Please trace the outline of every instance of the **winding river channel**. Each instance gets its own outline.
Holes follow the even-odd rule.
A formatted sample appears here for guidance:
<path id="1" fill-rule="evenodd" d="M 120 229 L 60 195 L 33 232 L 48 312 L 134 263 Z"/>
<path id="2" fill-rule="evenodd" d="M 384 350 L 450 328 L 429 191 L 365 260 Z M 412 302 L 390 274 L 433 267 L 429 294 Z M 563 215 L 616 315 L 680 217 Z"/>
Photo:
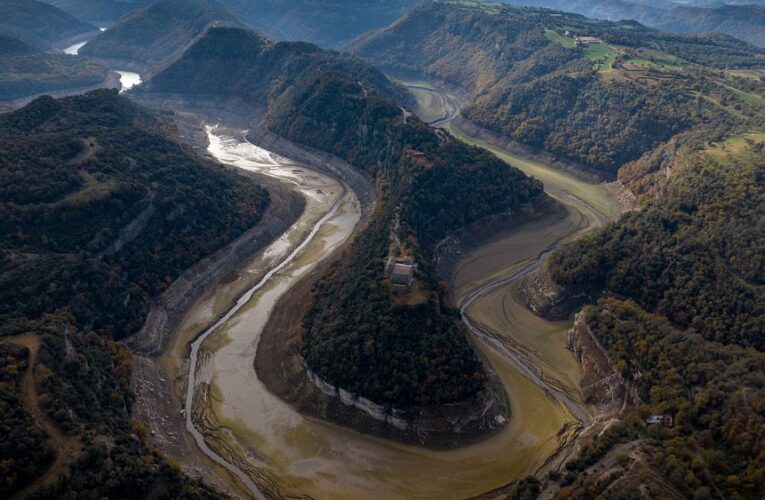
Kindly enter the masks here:
<path id="1" fill-rule="evenodd" d="M 166 372 L 184 391 L 186 425 L 205 454 L 239 478 L 253 497 L 307 496 L 322 498 L 463 498 L 484 493 L 532 473 L 570 452 L 577 433 L 592 420 L 591 409 L 584 405 L 578 387 L 580 367 L 566 347 L 566 334 L 571 322 L 548 322 L 532 314 L 517 301 L 516 281 L 539 264 L 553 249 L 617 216 L 614 201 L 603 186 L 585 182 L 536 162 L 516 157 L 467 135 L 448 121 L 456 112 L 440 119 L 458 138 L 487 148 L 545 183 L 546 191 L 561 203 L 562 209 L 536 215 L 463 257 L 452 279 L 452 291 L 478 349 L 500 378 L 507 391 L 512 414 L 508 426 L 478 443 L 447 451 L 433 451 L 379 439 L 302 415 L 268 391 L 253 368 L 258 342 L 275 304 L 291 287 L 350 238 L 360 219 L 360 207 L 354 193 L 335 179 L 259 148 L 245 140 L 246 131 L 208 126 L 209 152 L 223 163 L 276 178 L 302 194 L 308 203 L 300 219 L 282 236 L 249 262 L 245 270 L 209 289 L 186 314 L 161 362 Z M 430 103 L 457 102 L 455 97 L 434 95 Z"/>
<path id="2" fill-rule="evenodd" d="M 124 70 L 113 69 L 110 71 L 113 71 L 119 75 L 120 81 L 120 93 L 126 92 L 133 87 L 142 84 L 142 77 L 137 73 Z M 81 48 L 88 43 L 89 40 L 85 40 L 74 44 L 63 49 L 63 53 L 68 55 L 77 56 Z M 108 28 L 99 28 L 100 31 L 104 32 Z"/>

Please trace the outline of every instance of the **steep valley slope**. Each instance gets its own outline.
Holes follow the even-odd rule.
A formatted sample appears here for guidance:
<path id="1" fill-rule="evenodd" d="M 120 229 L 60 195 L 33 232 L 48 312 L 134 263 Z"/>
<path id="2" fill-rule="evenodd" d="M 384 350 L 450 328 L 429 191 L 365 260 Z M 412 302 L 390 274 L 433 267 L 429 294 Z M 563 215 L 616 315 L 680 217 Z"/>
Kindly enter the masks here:
<path id="1" fill-rule="evenodd" d="M 47 50 L 59 41 L 97 31 L 97 28 L 47 3 L 35 0 L 0 0 L 0 34 L 17 38 L 38 49 Z"/>
<path id="2" fill-rule="evenodd" d="M 241 21 L 221 3 L 216 0 L 159 0 L 144 8 L 137 10 L 120 19 L 106 31 L 97 36 L 79 50 L 82 55 L 125 61 L 149 67 L 160 65 L 169 61 L 176 57 L 198 36 L 210 25 L 217 23 L 231 25 L 243 25 Z"/>
<path id="3" fill-rule="evenodd" d="M 57 469 L 52 481 L 34 485 L 42 497 L 78 495 L 121 497 L 128 490 L 138 497 L 160 492 L 173 498 L 179 495 L 213 496 L 207 488 L 190 482 L 142 444 L 141 429 L 131 422 L 131 351 L 119 340 L 141 329 L 151 301 L 193 264 L 231 242 L 259 221 L 269 203 L 269 193 L 249 180 L 194 155 L 179 143 L 172 124 L 112 91 L 104 90 L 58 100 L 43 96 L 17 111 L 0 115 L 0 174 L 2 178 L 0 265 L 2 331 L 0 341 L 4 354 L 3 405 L 19 400 L 36 402 L 3 415 L 3 443 L 20 443 L 38 450 L 17 458 L 18 448 L 1 446 L 4 477 L 0 491 L 5 497 L 34 481 L 53 464 L 68 463 L 64 470 Z M 19 393 L 18 380 L 9 367 L 9 362 L 21 369 L 30 362 L 29 393 Z M 64 437 L 48 447 L 44 430 L 50 423 Z M 14 347 L 26 339 L 36 348 L 34 353 Z M 68 440 L 81 443 L 81 447 L 57 447 Z M 36 410 L 45 415 L 44 421 L 32 422 Z"/>

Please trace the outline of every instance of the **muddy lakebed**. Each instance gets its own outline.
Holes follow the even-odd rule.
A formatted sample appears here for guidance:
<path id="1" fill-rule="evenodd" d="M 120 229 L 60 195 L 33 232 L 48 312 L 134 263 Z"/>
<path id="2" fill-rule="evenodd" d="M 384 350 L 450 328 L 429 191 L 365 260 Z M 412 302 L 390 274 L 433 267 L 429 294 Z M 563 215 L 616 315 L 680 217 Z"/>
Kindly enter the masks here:
<path id="1" fill-rule="evenodd" d="M 566 334 L 571 322 L 548 322 L 532 314 L 515 299 L 513 276 L 538 263 L 545 252 L 604 223 L 614 215 L 606 190 L 532 162 L 518 167 L 544 180 L 549 193 L 559 202 L 558 209 L 545 212 L 465 254 L 451 280 L 455 303 L 470 303 L 464 310 L 465 319 L 477 329 L 470 338 L 505 386 L 510 406 L 510 421 L 500 431 L 476 443 L 450 450 L 430 450 L 380 439 L 320 420 L 306 417 L 267 390 L 253 366 L 259 342 L 274 306 L 299 280 L 333 255 L 353 234 L 361 217 L 361 208 L 353 191 L 332 177 L 279 156 L 248 142 L 244 130 L 207 126 L 208 152 L 222 163 L 273 177 L 301 193 L 306 200 L 305 212 L 287 232 L 248 261 L 244 269 L 206 291 L 188 311 L 159 362 L 184 403 L 186 424 L 203 451 L 244 485 L 236 490 L 244 495 L 273 497 L 303 495 L 319 498 L 463 498 L 484 493 L 537 471 L 571 451 L 575 436 L 589 417 L 577 387 L 581 370 L 566 347 Z M 568 404 L 551 393 L 551 389 L 566 396 Z M 189 373 L 189 354 L 195 368 Z"/>

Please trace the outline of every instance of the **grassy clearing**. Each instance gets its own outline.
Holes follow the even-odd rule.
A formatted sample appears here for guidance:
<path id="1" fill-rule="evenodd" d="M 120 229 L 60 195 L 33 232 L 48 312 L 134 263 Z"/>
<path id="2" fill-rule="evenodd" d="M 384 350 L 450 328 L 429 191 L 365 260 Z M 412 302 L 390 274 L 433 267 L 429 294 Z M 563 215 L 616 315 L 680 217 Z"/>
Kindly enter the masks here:
<path id="1" fill-rule="evenodd" d="M 752 70 L 726 70 L 726 74 L 730 75 L 734 77 L 745 78 L 756 80 L 760 80 L 762 76 L 761 72 Z"/>
<path id="2" fill-rule="evenodd" d="M 87 203 L 96 200 L 108 197 L 117 187 L 117 182 L 114 178 L 104 175 L 94 175 L 84 170 L 79 173 L 83 180 L 83 184 L 82 188 L 63 199 L 61 203 L 74 205 Z"/>
<path id="3" fill-rule="evenodd" d="M 584 49 L 585 57 L 595 63 L 595 68 L 599 71 L 608 71 L 612 69 L 615 61 L 619 54 L 618 50 L 606 43 L 600 43 L 591 45 Z"/>
<path id="4" fill-rule="evenodd" d="M 549 40 L 562 46 L 571 49 L 575 48 L 575 43 L 573 39 L 569 37 L 560 34 L 553 30 L 549 29 L 545 29 L 545 35 Z"/>
<path id="5" fill-rule="evenodd" d="M 723 142 L 710 144 L 703 152 L 712 157 L 724 166 L 730 166 L 732 158 L 740 158 L 745 155 L 753 155 L 752 144 L 765 144 L 765 132 L 750 132 L 729 138 Z"/>
<path id="6" fill-rule="evenodd" d="M 502 4 L 498 3 L 468 0 L 447 0 L 442 3 L 450 3 L 466 7 L 479 9 L 487 13 L 494 15 L 499 14 Z"/>
<path id="7" fill-rule="evenodd" d="M 640 58 L 633 58 L 635 59 L 630 59 L 626 62 L 645 69 L 653 69 L 663 71 L 675 71 L 682 70 L 684 66 L 678 65 L 680 64 L 669 63 L 659 60 L 652 60 Z"/>
<path id="8" fill-rule="evenodd" d="M 738 97 L 748 104 L 756 106 L 765 106 L 765 98 L 758 95 L 743 91 L 734 87 L 730 86 L 726 84 L 720 84 L 724 87 L 732 92 Z"/>

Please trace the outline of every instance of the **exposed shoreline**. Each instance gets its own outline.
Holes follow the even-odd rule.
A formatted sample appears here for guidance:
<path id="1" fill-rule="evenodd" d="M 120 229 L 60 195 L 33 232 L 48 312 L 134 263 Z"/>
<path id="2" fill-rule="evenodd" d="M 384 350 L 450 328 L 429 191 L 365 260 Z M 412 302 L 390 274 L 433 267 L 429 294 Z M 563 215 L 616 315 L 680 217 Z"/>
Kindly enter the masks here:
<path id="1" fill-rule="evenodd" d="M 302 385 L 296 385 L 296 387 L 305 389 L 310 383 L 310 396 L 302 402 L 290 401 L 288 395 L 285 400 L 299 410 L 303 410 L 300 405 L 306 402 L 313 404 L 315 408 L 324 408 L 328 413 L 322 417 L 329 416 L 330 421 L 338 421 L 337 414 L 330 413 L 339 411 L 343 413 L 341 422 L 353 428 L 364 430 L 364 425 L 370 425 L 369 422 L 360 422 L 348 419 L 347 412 L 347 406 L 341 402 L 337 397 L 333 397 L 330 405 L 315 394 L 321 392 L 316 386 L 306 375 L 304 368 L 300 363 L 299 357 L 293 356 L 283 356 L 278 350 L 287 350 L 291 349 L 294 353 L 299 346 L 299 337 L 294 335 L 294 328 L 289 342 L 284 342 L 284 329 L 280 328 L 278 333 L 270 333 L 274 324 L 279 323 L 286 325 L 299 326 L 299 320 L 301 311 L 302 303 L 301 299 L 310 288 L 312 282 L 320 276 L 323 267 L 317 267 L 305 276 L 295 285 L 288 290 L 287 296 L 280 299 L 269 318 L 255 356 L 253 360 L 257 373 L 269 387 L 273 384 L 285 384 L 285 376 L 288 381 L 290 374 L 302 374 L 303 378 Z M 240 116 L 234 117 L 232 113 L 221 112 L 221 104 L 219 100 L 213 104 L 208 102 L 207 106 L 212 106 L 218 113 L 217 117 L 227 114 L 226 118 L 234 121 L 238 120 L 237 125 L 244 126 L 249 129 L 248 136 L 255 142 L 284 155 L 294 158 L 294 154 L 290 153 L 290 148 L 296 148 L 305 155 L 304 157 L 321 158 L 327 155 L 320 152 L 308 151 L 304 148 L 299 147 L 277 137 L 258 125 L 257 120 L 251 120 L 245 119 Z M 535 459 L 531 473 L 550 462 L 550 457 L 559 456 L 561 449 L 571 450 L 574 445 L 569 437 L 574 429 L 567 429 L 567 424 L 559 431 L 558 446 L 550 450 L 551 455 L 546 454 L 544 460 Z M 187 98 L 181 99 L 180 104 L 177 96 L 171 98 L 167 96 L 151 96 L 150 103 L 156 105 L 157 101 L 164 102 L 164 108 L 183 108 L 182 104 Z M 486 440 L 488 447 L 497 446 L 488 444 L 496 442 L 490 436 L 483 435 L 489 440 L 480 439 L 481 444 Z M 483 338 L 475 341 L 480 344 L 478 351 L 482 352 L 486 349 Z M 506 481 L 485 484 L 488 491 L 492 486 L 498 487 Z M 363 201 L 371 199 L 367 194 L 373 191 L 368 190 L 366 195 L 362 193 L 359 198 Z M 518 419 L 523 417 L 514 418 L 513 427 L 517 427 L 520 423 Z M 230 425 L 217 419 L 213 425 Z M 183 133 L 193 136 L 193 126 Z M 365 213 L 372 208 L 369 203 L 361 203 L 366 206 Z M 216 440 L 224 436 L 215 430 Z M 528 413 L 527 409 L 518 406 L 519 411 Z M 176 384 L 175 393 L 183 389 Z M 257 449 L 252 449 L 247 453 L 257 453 Z M 516 220 L 511 217 L 509 227 Z M 507 386 L 507 373 L 503 377 Z M 318 400 L 310 401 L 311 397 L 318 397 Z M 517 217 L 523 218 L 525 214 L 517 214 Z M 322 266 L 328 265 L 329 259 L 322 264 Z M 516 394 L 511 394 L 511 399 L 518 396 Z M 219 410 L 210 408 L 217 414 Z M 249 468 L 250 473 L 254 473 L 254 469 Z M 492 235 L 486 235 L 489 241 Z M 206 398 L 213 397 L 212 392 Z M 208 416 L 212 416 L 212 412 L 207 412 Z M 143 101 L 146 96 L 139 96 Z M 513 393 L 518 388 L 512 387 Z M 173 386 L 170 381 L 167 386 Z M 483 444 L 477 446 L 484 448 Z M 513 475 L 504 477 L 517 477 Z M 464 453 L 460 450 L 457 454 Z M 335 258 L 338 250 L 335 250 Z M 497 357 L 493 353 L 491 357 Z M 196 105 L 199 101 L 194 101 Z M 214 400 L 209 400 L 211 404 Z M 374 421 L 371 425 L 375 425 Z"/>

